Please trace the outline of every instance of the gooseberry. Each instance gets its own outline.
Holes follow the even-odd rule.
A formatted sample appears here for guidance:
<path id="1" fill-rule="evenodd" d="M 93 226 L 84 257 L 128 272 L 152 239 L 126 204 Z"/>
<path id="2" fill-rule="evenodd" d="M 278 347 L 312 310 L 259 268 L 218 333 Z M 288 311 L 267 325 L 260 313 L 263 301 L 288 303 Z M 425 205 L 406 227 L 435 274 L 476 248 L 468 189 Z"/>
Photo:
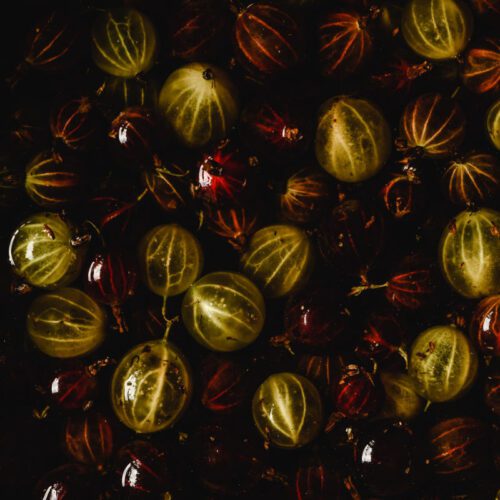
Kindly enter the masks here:
<path id="1" fill-rule="evenodd" d="M 403 141 L 402 148 L 412 154 L 433 158 L 446 158 L 456 151 L 465 138 L 465 118 L 461 107 L 454 101 L 438 93 L 428 93 L 420 96 L 405 106 L 400 125 L 400 129 Z"/>
<path id="2" fill-rule="evenodd" d="M 171 426 L 180 418 L 190 401 L 192 393 L 192 381 L 191 370 L 184 356 L 176 346 L 166 340 L 160 339 L 136 345 L 122 359 L 116 368 L 111 382 L 111 402 L 116 415 L 122 423 L 137 433 L 151 433 L 163 430 Z"/>
<path id="3" fill-rule="evenodd" d="M 327 204 L 331 192 L 326 174 L 318 170 L 305 168 L 298 171 L 287 178 L 284 192 L 279 194 L 279 203 L 282 215 L 288 220 L 293 223 L 300 224 L 306 224 L 312 222 L 318 218 Z"/>
<path id="4" fill-rule="evenodd" d="M 176 224 L 169 224 L 155 227 L 148 232 L 141 241 L 139 248 L 139 262 L 144 282 L 153 293 L 163 297 L 173 296 L 184 292 L 200 275 L 203 264 L 203 255 L 201 247 L 197 239 L 191 232 Z"/>
<path id="5" fill-rule="evenodd" d="M 377 174 L 387 161 L 391 152 L 391 131 L 386 119 L 376 106 L 366 99 L 343 96 L 338 96 L 328 100 L 320 107 L 315 142 L 316 158 L 322 167 L 330 174 L 337 179 L 344 182 L 360 182 L 368 179 Z"/>
<path id="6" fill-rule="evenodd" d="M 306 445 L 316 438 L 321 429 L 323 421 L 323 412 L 321 399 L 317 389 L 306 377 L 292 373 L 283 372 L 274 374 L 267 378 L 258 388 L 253 398 L 252 411 L 255 425 L 265 440 L 280 448 L 298 448 Z"/>
<path id="7" fill-rule="evenodd" d="M 28 281 L 31 285 L 43 288 L 55 288 L 67 285 L 74 281 L 80 273 L 85 251 L 83 246 L 72 245 L 73 229 L 70 223 L 58 214 L 50 213 L 39 213 L 30 217 L 20 224 L 11 237 L 9 248 L 9 260 L 16 274 Z"/>
<path id="8" fill-rule="evenodd" d="M 166 453 L 162 451 L 149 441 L 136 440 L 129 443 L 120 448 L 117 453 L 112 468 L 114 490 L 120 495 L 130 498 L 146 498 L 152 495 L 163 495 L 168 494 L 172 479 L 172 471 L 167 459 Z"/>
<path id="9" fill-rule="evenodd" d="M 477 355 L 470 341 L 459 329 L 453 326 L 434 326 L 420 333 L 414 341 L 410 350 L 409 369 L 408 373 L 412 377 L 417 393 L 424 398 L 433 402 L 443 402 L 456 399 L 463 395 L 473 383 L 477 375 L 478 361 Z"/>
<path id="10" fill-rule="evenodd" d="M 142 73 L 146 73 L 153 65 L 157 47 L 157 37 L 155 29 L 148 17 L 134 9 L 119 8 L 102 12 L 95 21 L 92 27 L 92 54 L 95 64 L 103 71 L 116 77 L 133 78 Z"/>
<path id="11" fill-rule="evenodd" d="M 204 155 L 196 170 L 196 180 L 193 186 L 194 196 L 208 205 L 217 206 L 237 206 L 244 205 L 252 193 L 254 187 L 255 167 L 254 160 L 243 153 L 228 140 L 221 142 L 212 152 Z"/>
<path id="12" fill-rule="evenodd" d="M 85 355 L 96 349 L 104 341 L 106 320 L 104 313 L 91 297 L 76 288 L 61 288 L 37 297 L 31 305 L 27 317 L 27 329 L 32 341 L 43 353 L 56 358 L 70 358 Z"/>
<path id="13" fill-rule="evenodd" d="M 197 148 L 224 138 L 236 121 L 239 112 L 238 93 L 236 88 L 226 73 L 221 69 L 212 65 L 197 63 L 190 63 L 176 70 L 167 78 L 160 92 L 159 107 L 161 112 L 181 143 L 190 148 Z"/>
<path id="14" fill-rule="evenodd" d="M 462 480 L 477 477 L 488 465 L 489 455 L 488 450 L 490 442 L 489 434 L 487 425 L 480 420 L 472 417 L 455 417 L 440 421 L 429 430 L 428 459 L 435 476 L 443 480 L 450 481 Z"/>
<path id="15" fill-rule="evenodd" d="M 64 437 L 66 452 L 73 458 L 79 462 L 90 465 L 96 465 L 98 469 L 102 469 L 104 465 L 111 457 L 113 449 L 113 432 L 110 424 L 104 415 L 96 412 L 88 412 L 83 414 L 78 414 L 69 416 L 66 422 Z"/>
<path id="16" fill-rule="evenodd" d="M 500 253 L 500 213 L 494 210 L 483 208 L 476 211 L 463 211 L 454 218 L 444 230 L 441 238 L 439 250 L 439 260 L 442 272 L 449 285 L 457 292 L 467 298 L 477 298 L 482 297 L 500 292 L 500 261 L 498 257 Z"/>
<path id="17" fill-rule="evenodd" d="M 195 340 L 205 347 L 215 351 L 232 351 L 244 348 L 256 340 L 263 327 L 265 316 L 265 304 L 261 293 L 258 289 L 248 278 L 241 274 L 230 272 L 217 272 L 208 274 L 190 286 L 184 297 L 182 305 L 182 316 L 184 324 Z"/>
<path id="18" fill-rule="evenodd" d="M 402 15 L 401 26 L 403 37 L 412 50 L 423 57 L 435 60 L 442 60 L 453 59 L 464 50 L 472 34 L 473 26 L 472 13 L 462 0 L 443 0 L 436 2 L 429 0 L 412 0 L 407 3 Z"/>
<path id="19" fill-rule="evenodd" d="M 50 127 L 52 135 L 55 140 L 60 142 L 69 149 L 79 151 L 86 151 L 92 146 L 96 145 L 101 133 L 101 118 L 95 106 L 89 98 L 84 96 L 68 100 L 56 107 L 52 112 L 50 122 Z"/>
<path id="20" fill-rule="evenodd" d="M 450 200 L 455 204 L 469 207 L 475 204 L 482 204 L 491 200 L 500 192 L 500 165 L 497 158 L 494 155 L 486 153 L 470 153 L 462 159 L 452 160 L 443 175 L 442 181 L 446 192 Z"/>
<path id="21" fill-rule="evenodd" d="M 35 156 L 26 167 L 25 188 L 28 195 L 36 204 L 42 207 L 57 207 L 65 205 L 78 201 L 82 196 L 82 191 L 84 187 L 84 179 L 82 166 L 76 159 L 60 155 L 51 151 L 45 151 Z"/>
<path id="22" fill-rule="evenodd" d="M 367 28 L 368 17 L 364 17 L 354 11 L 330 11 L 322 18 L 318 28 L 319 52 L 320 63 L 323 74 L 330 77 L 347 76 L 352 75 L 360 69 L 372 51 L 373 44 L 371 35 Z"/>
<path id="23" fill-rule="evenodd" d="M 492 38 L 487 38 L 477 43 L 468 49 L 465 55 L 465 62 L 462 71 L 462 78 L 466 87 L 477 93 L 496 92 L 500 87 L 500 43 L 498 39 Z"/>
<path id="24" fill-rule="evenodd" d="M 253 3 L 248 7 L 241 10 L 237 17 L 234 31 L 237 58 L 241 65 L 251 73 L 259 77 L 272 77 L 280 74 L 298 65 L 303 57 L 304 44 L 302 31 L 296 20 L 286 11 L 270 3 L 261 2 Z"/>
<path id="25" fill-rule="evenodd" d="M 291 225 L 273 225 L 258 230 L 251 238 L 245 253 L 241 256 L 241 264 L 243 271 L 259 286 L 266 297 L 273 298 L 283 297 L 300 289 L 308 279 L 312 269 L 313 259 L 313 252 L 311 243 L 307 235 L 301 230 Z"/>
<path id="26" fill-rule="evenodd" d="M 477 304 L 470 326 L 470 337 L 474 340 L 480 351 L 484 354 L 496 357 L 500 357 L 500 295 L 493 295 L 483 299 Z"/>
<path id="27" fill-rule="evenodd" d="M 385 400 L 382 410 L 382 414 L 387 417 L 399 418 L 405 421 L 409 421 L 415 419 L 424 409 L 424 399 L 419 396 L 416 390 L 413 380 L 408 374 L 400 372 L 381 372 L 380 378 L 385 394 Z"/>

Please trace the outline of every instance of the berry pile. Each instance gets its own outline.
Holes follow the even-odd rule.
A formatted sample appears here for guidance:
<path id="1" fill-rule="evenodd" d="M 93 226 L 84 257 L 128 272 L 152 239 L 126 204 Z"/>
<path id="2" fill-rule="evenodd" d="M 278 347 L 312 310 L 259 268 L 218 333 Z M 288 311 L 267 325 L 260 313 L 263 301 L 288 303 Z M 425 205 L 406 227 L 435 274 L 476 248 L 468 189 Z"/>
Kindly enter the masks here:
<path id="1" fill-rule="evenodd" d="M 0 395 L 0 497 L 7 499 L 216 499 L 227 498 L 298 499 L 493 499 L 500 490 L 500 105 L 500 3 L 496 0 L 256 0 L 59 0 L 30 4 L 20 0 L 15 6 L 2 66 L 0 150 Z"/>

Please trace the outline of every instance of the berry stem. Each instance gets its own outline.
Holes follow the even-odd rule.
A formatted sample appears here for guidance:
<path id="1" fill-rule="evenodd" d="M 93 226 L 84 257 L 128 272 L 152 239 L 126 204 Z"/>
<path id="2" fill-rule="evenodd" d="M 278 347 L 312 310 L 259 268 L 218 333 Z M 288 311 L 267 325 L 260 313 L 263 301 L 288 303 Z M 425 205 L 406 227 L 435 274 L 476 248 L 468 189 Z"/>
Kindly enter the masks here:
<path id="1" fill-rule="evenodd" d="M 361 285 L 352 287 L 350 292 L 349 292 L 348 296 L 358 296 L 360 295 L 367 290 L 372 290 L 376 289 L 385 288 L 387 287 L 389 283 L 385 282 L 386 283 L 378 284 L 374 284 L 370 283 L 362 284 Z"/>

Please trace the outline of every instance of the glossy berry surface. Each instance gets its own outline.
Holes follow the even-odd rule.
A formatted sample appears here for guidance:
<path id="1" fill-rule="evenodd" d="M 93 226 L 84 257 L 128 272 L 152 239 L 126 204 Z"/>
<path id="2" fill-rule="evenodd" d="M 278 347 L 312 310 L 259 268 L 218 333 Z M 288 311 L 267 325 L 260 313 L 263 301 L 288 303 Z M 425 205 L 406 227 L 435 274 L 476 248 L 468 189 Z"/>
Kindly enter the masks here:
<path id="1" fill-rule="evenodd" d="M 118 450 L 112 468 L 114 490 L 120 495 L 133 498 L 146 498 L 151 495 L 160 495 L 168 492 L 172 473 L 168 463 L 166 454 L 147 441 L 136 440 L 129 443 Z"/>
<path id="2" fill-rule="evenodd" d="M 287 304 L 284 317 L 285 323 L 285 336 L 293 343 L 305 346 L 324 347 L 341 338 L 347 331 L 351 314 L 346 304 L 331 290 L 319 287 L 319 288 L 306 289 L 291 297 Z"/>

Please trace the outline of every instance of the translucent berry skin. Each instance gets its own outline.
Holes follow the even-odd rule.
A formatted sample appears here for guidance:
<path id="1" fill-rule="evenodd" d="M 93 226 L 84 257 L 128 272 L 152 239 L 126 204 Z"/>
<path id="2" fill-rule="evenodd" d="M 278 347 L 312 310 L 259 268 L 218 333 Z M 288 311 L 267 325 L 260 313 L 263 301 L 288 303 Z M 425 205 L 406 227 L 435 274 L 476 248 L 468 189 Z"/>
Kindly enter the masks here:
<path id="1" fill-rule="evenodd" d="M 66 464 L 53 469 L 40 479 L 36 485 L 33 497 L 35 499 L 68 500 L 66 499 L 81 500 L 85 500 L 89 498 L 98 498 L 99 495 L 96 478 L 88 467 L 81 464 Z"/>
<path id="2" fill-rule="evenodd" d="M 100 137 L 102 130 L 102 125 L 101 118 L 96 108 L 88 97 L 79 97 L 64 102 L 54 109 L 51 115 L 50 123 L 50 127 L 53 138 L 61 143 L 70 150 L 81 151 L 86 151 L 92 146 L 96 145 Z"/>
<path id="3" fill-rule="evenodd" d="M 477 304 L 470 326 L 470 337 L 474 340 L 480 351 L 484 354 L 496 357 L 500 357 L 500 295 L 495 295 L 485 298 Z"/>
<path id="4" fill-rule="evenodd" d="M 247 372 L 238 362 L 230 358 L 214 355 L 209 355 L 204 359 L 201 369 L 201 402 L 204 407 L 214 413 L 219 414 L 224 414 L 233 412 L 242 406 L 247 395 Z"/>
<path id="5" fill-rule="evenodd" d="M 113 435 L 112 428 L 107 418 L 102 414 L 95 412 L 88 412 L 68 416 L 66 423 L 64 437 L 65 447 L 68 454 L 77 461 L 86 464 L 96 466 L 98 469 L 102 469 L 104 465 L 111 457 L 113 450 Z"/>
<path id="6" fill-rule="evenodd" d="M 74 55 L 77 55 L 78 41 L 81 34 L 81 30 L 74 18 L 70 18 L 60 11 L 54 11 L 37 22 L 32 31 L 28 47 L 25 56 L 25 60 L 28 65 L 38 70 L 50 72 L 64 69 L 73 65 L 79 59 Z"/>
<path id="7" fill-rule="evenodd" d="M 334 78 L 350 76 L 358 71 L 363 65 L 373 48 L 372 38 L 366 26 L 367 20 L 354 11 L 346 11 L 342 12 L 330 11 L 324 18 L 318 28 L 319 50 L 319 56 L 322 73 L 326 76 Z"/>
<path id="8" fill-rule="evenodd" d="M 430 158 L 445 158 L 451 156 L 461 144 L 465 137 L 465 116 L 458 103 L 439 93 L 435 92 L 421 95 L 406 105 L 401 119 L 400 128 L 402 138 L 404 142 L 404 149 L 419 155 Z"/>
<path id="9" fill-rule="evenodd" d="M 479 94 L 488 93 L 495 94 L 500 88 L 500 41 L 496 38 L 487 38 L 475 44 L 468 49 L 465 54 L 465 62 L 462 71 L 462 79 L 466 86 L 472 91 Z"/>
<path id="10" fill-rule="evenodd" d="M 385 183 L 381 190 L 379 195 L 385 210 L 394 219 L 400 221 L 405 221 L 414 219 L 422 213 L 425 207 L 426 198 L 425 193 L 425 187 L 419 179 L 411 177 L 405 174 L 395 174 Z"/>
<path id="11" fill-rule="evenodd" d="M 117 151 L 125 157 L 131 160 L 141 161 L 145 162 L 150 161 L 157 148 L 158 131 L 159 125 L 153 111 L 147 108 L 137 106 L 127 108 L 117 115 L 112 122 L 110 131 L 108 135 Z"/>
<path id="12" fill-rule="evenodd" d="M 330 185 L 328 181 L 327 175 L 318 170 L 305 168 L 295 173 L 287 179 L 285 192 L 279 195 L 279 201 L 281 213 L 288 221 L 297 224 L 305 224 L 312 223 L 320 217 L 328 204 L 331 194 Z"/>
<path id="13" fill-rule="evenodd" d="M 86 367 L 80 367 L 63 371 L 55 375 L 50 383 L 49 392 L 52 400 L 61 408 L 67 410 L 73 410 L 83 408 L 87 402 L 91 401 L 97 392 L 98 384 L 96 377 L 92 375 Z"/>
<path id="14" fill-rule="evenodd" d="M 269 98 L 252 101 L 243 111 L 241 118 L 241 133 L 244 140 L 259 153 L 274 161 L 289 160 L 305 152 L 311 140 L 311 125 L 308 114 L 302 108 L 301 104 L 297 102 L 288 102 L 282 98 Z"/>
<path id="15" fill-rule="evenodd" d="M 134 295 L 137 284 L 137 271 L 135 263 L 130 257 L 116 250 L 112 250 L 103 253 L 99 253 L 93 258 L 87 271 L 85 284 L 87 292 L 98 301 L 103 304 L 113 306 L 122 304 L 130 297 Z"/>
<path id="16" fill-rule="evenodd" d="M 268 78 L 280 75 L 298 65 L 303 57 L 303 38 L 301 29 L 296 20 L 285 11 L 269 3 L 253 3 L 238 15 L 234 29 L 235 39 L 236 56 L 241 65 L 250 73 L 261 78 Z"/>
<path id="17" fill-rule="evenodd" d="M 183 2 L 172 18 L 170 24 L 170 44 L 172 55 L 188 61 L 211 61 L 221 57 L 227 50 L 226 38 L 230 35 L 231 19 L 227 9 L 215 0 L 196 0 Z"/>
<path id="18" fill-rule="evenodd" d="M 444 402 L 453 400 L 462 396 L 473 384 L 477 375 L 478 363 L 477 354 L 469 339 L 455 326 L 444 325 L 429 328 L 420 333 L 413 342 L 410 351 L 408 372 L 414 382 L 417 393 L 424 398 L 433 402 Z"/>
<path id="19" fill-rule="evenodd" d="M 188 172 L 173 163 L 163 164 L 160 160 L 160 164 L 148 169 L 144 170 L 142 176 L 143 183 L 149 191 L 158 205 L 167 213 L 175 213 L 180 211 L 187 206 L 191 198 L 187 178 Z"/>
<path id="20" fill-rule="evenodd" d="M 399 309 L 408 310 L 418 310 L 429 305 L 436 296 L 437 288 L 436 270 L 431 260 L 416 254 L 405 257 L 397 266 L 391 275 L 388 281 L 388 285 L 385 292 L 386 299 L 393 305 Z"/>
<path id="21" fill-rule="evenodd" d="M 240 252 L 244 250 L 249 239 L 254 232 L 258 229 L 259 219 L 259 213 L 257 209 L 250 207 L 227 207 L 223 208 L 207 207 L 204 213 L 207 218 L 207 228 L 215 234 L 223 238 L 236 250 Z"/>
<path id="22" fill-rule="evenodd" d="M 153 495 L 163 494 L 171 489 L 172 471 L 165 452 L 160 450 L 149 441 L 138 440 L 128 443 L 117 451 L 112 467 L 112 475 L 113 489 L 125 498 L 149 498 Z"/>
<path id="23" fill-rule="evenodd" d="M 389 364 L 396 361 L 398 357 L 403 350 L 403 344 L 407 333 L 405 328 L 396 315 L 388 311 L 382 311 L 371 314 L 366 322 L 362 332 L 360 341 L 358 341 L 355 351 L 358 356 L 362 359 L 371 359 L 380 364 Z"/>
<path id="24" fill-rule="evenodd" d="M 197 177 L 194 187 L 194 196 L 209 206 L 241 206 L 248 200 L 254 187 L 253 182 L 253 167 L 250 158 L 246 158 L 239 150 L 225 142 L 211 153 L 204 156 L 197 169 Z"/>
<path id="25" fill-rule="evenodd" d="M 307 288 L 292 296 L 288 301 L 284 312 L 285 334 L 293 343 L 305 346 L 316 347 L 324 347 L 341 338 L 347 331 L 350 321 L 350 313 L 339 294 L 333 290 L 321 288 Z"/>
<path id="26" fill-rule="evenodd" d="M 81 199 L 86 190 L 85 172 L 84 165 L 76 158 L 46 150 L 34 157 L 26 167 L 25 184 L 26 193 L 36 205 L 50 209 L 56 209 L 64 206 L 73 205 Z"/>
<path id="27" fill-rule="evenodd" d="M 489 452 L 490 438 L 487 425 L 482 421 L 472 417 L 456 417 L 443 420 L 432 427 L 429 432 L 428 439 L 428 459 L 432 470 L 435 477 L 447 482 L 452 482 L 457 480 L 472 479 L 478 476 L 487 467 L 491 458 Z"/>
<path id="28" fill-rule="evenodd" d="M 343 417 L 354 419 L 362 419 L 367 418 L 375 414 L 379 407 L 382 399 L 379 389 L 375 383 L 374 377 L 361 367 L 354 365 L 347 365 L 344 369 L 337 384 L 333 388 L 333 399 L 335 411 Z"/>

